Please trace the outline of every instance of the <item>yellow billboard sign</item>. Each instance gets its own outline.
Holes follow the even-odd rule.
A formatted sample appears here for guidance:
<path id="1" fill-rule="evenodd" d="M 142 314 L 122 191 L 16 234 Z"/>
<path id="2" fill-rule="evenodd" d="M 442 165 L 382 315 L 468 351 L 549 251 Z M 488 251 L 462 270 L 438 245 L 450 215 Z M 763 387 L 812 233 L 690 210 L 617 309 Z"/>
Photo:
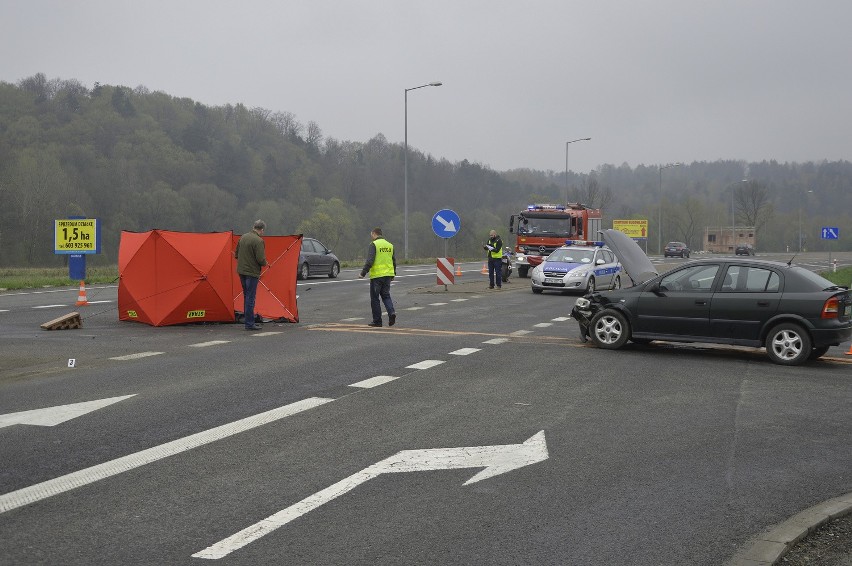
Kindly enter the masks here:
<path id="1" fill-rule="evenodd" d="M 648 238 L 648 220 L 640 219 L 634 219 L 632 220 L 613 220 L 613 229 L 620 231 L 632 238 Z"/>
<path id="2" fill-rule="evenodd" d="M 89 254 L 100 253 L 100 228 L 98 219 L 56 219 L 55 224 L 55 245 L 54 254 Z"/>

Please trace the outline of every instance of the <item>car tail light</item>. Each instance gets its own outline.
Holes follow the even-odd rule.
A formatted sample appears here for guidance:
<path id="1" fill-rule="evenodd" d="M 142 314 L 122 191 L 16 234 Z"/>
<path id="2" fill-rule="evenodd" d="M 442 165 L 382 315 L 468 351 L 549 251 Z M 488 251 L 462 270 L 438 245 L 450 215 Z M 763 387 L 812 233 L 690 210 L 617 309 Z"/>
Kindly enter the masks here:
<path id="1" fill-rule="evenodd" d="M 839 301 L 837 297 L 832 297 L 827 300 L 824 304 L 821 315 L 821 319 L 827 319 L 838 318 L 839 312 Z"/>

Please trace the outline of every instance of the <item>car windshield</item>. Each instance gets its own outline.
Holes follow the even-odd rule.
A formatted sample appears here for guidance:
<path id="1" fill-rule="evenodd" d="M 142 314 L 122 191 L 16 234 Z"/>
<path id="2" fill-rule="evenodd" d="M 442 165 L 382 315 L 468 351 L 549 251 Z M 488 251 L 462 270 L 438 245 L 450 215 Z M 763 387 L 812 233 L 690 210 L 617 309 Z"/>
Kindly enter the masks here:
<path id="1" fill-rule="evenodd" d="M 518 233 L 533 236 L 546 236 L 566 238 L 570 237 L 574 235 L 571 223 L 571 217 L 559 218 L 530 218 L 522 216 L 518 229 Z"/>
<path id="2" fill-rule="evenodd" d="M 592 263 L 594 256 L 594 250 L 578 249 L 565 248 L 565 249 L 560 248 L 554 251 L 547 259 L 547 261 L 556 262 L 579 263 Z"/>

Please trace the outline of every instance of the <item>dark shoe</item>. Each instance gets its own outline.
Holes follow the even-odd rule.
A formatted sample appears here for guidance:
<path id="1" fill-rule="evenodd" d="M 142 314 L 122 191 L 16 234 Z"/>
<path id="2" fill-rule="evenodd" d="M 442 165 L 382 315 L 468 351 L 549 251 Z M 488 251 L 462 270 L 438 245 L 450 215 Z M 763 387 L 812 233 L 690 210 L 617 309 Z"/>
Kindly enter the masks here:
<path id="1" fill-rule="evenodd" d="M 263 329 L 261 327 L 257 325 L 252 325 L 254 326 L 249 326 L 245 327 L 245 330 L 248 331 L 258 331 Z"/>
<path id="2" fill-rule="evenodd" d="M 395 324 L 396 320 L 396 314 L 394 313 L 389 315 L 389 326 L 393 326 Z"/>
<path id="3" fill-rule="evenodd" d="M 488 288 L 490 289 L 494 289 L 494 286 L 489 286 Z"/>
<path id="4" fill-rule="evenodd" d="M 380 322 L 376 323 L 374 322 L 370 322 L 372 323 L 368 323 L 367 326 L 372 327 L 382 327 L 382 323 Z"/>

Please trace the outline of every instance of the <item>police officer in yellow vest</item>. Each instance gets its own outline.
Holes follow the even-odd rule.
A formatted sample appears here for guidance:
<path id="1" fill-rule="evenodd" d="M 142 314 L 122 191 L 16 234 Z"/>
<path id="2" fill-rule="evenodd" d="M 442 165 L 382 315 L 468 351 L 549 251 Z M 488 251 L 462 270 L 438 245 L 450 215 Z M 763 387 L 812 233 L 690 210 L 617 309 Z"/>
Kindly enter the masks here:
<path id="1" fill-rule="evenodd" d="M 390 288 L 391 282 L 395 276 L 396 264 L 393 245 L 383 238 L 381 228 L 376 227 L 371 232 L 372 243 L 368 247 L 367 258 L 360 275 L 362 279 L 369 271 L 370 279 L 370 295 L 373 321 L 367 326 L 376 327 L 382 327 L 381 305 L 380 298 L 388 314 L 389 326 L 393 326 L 396 321 L 396 312 L 390 294 Z"/>
<path id="2" fill-rule="evenodd" d="M 487 251 L 488 261 L 489 289 L 494 289 L 495 281 L 498 289 L 502 289 L 502 268 L 503 246 L 502 240 L 495 230 L 490 230 L 489 239 L 483 247 Z"/>

